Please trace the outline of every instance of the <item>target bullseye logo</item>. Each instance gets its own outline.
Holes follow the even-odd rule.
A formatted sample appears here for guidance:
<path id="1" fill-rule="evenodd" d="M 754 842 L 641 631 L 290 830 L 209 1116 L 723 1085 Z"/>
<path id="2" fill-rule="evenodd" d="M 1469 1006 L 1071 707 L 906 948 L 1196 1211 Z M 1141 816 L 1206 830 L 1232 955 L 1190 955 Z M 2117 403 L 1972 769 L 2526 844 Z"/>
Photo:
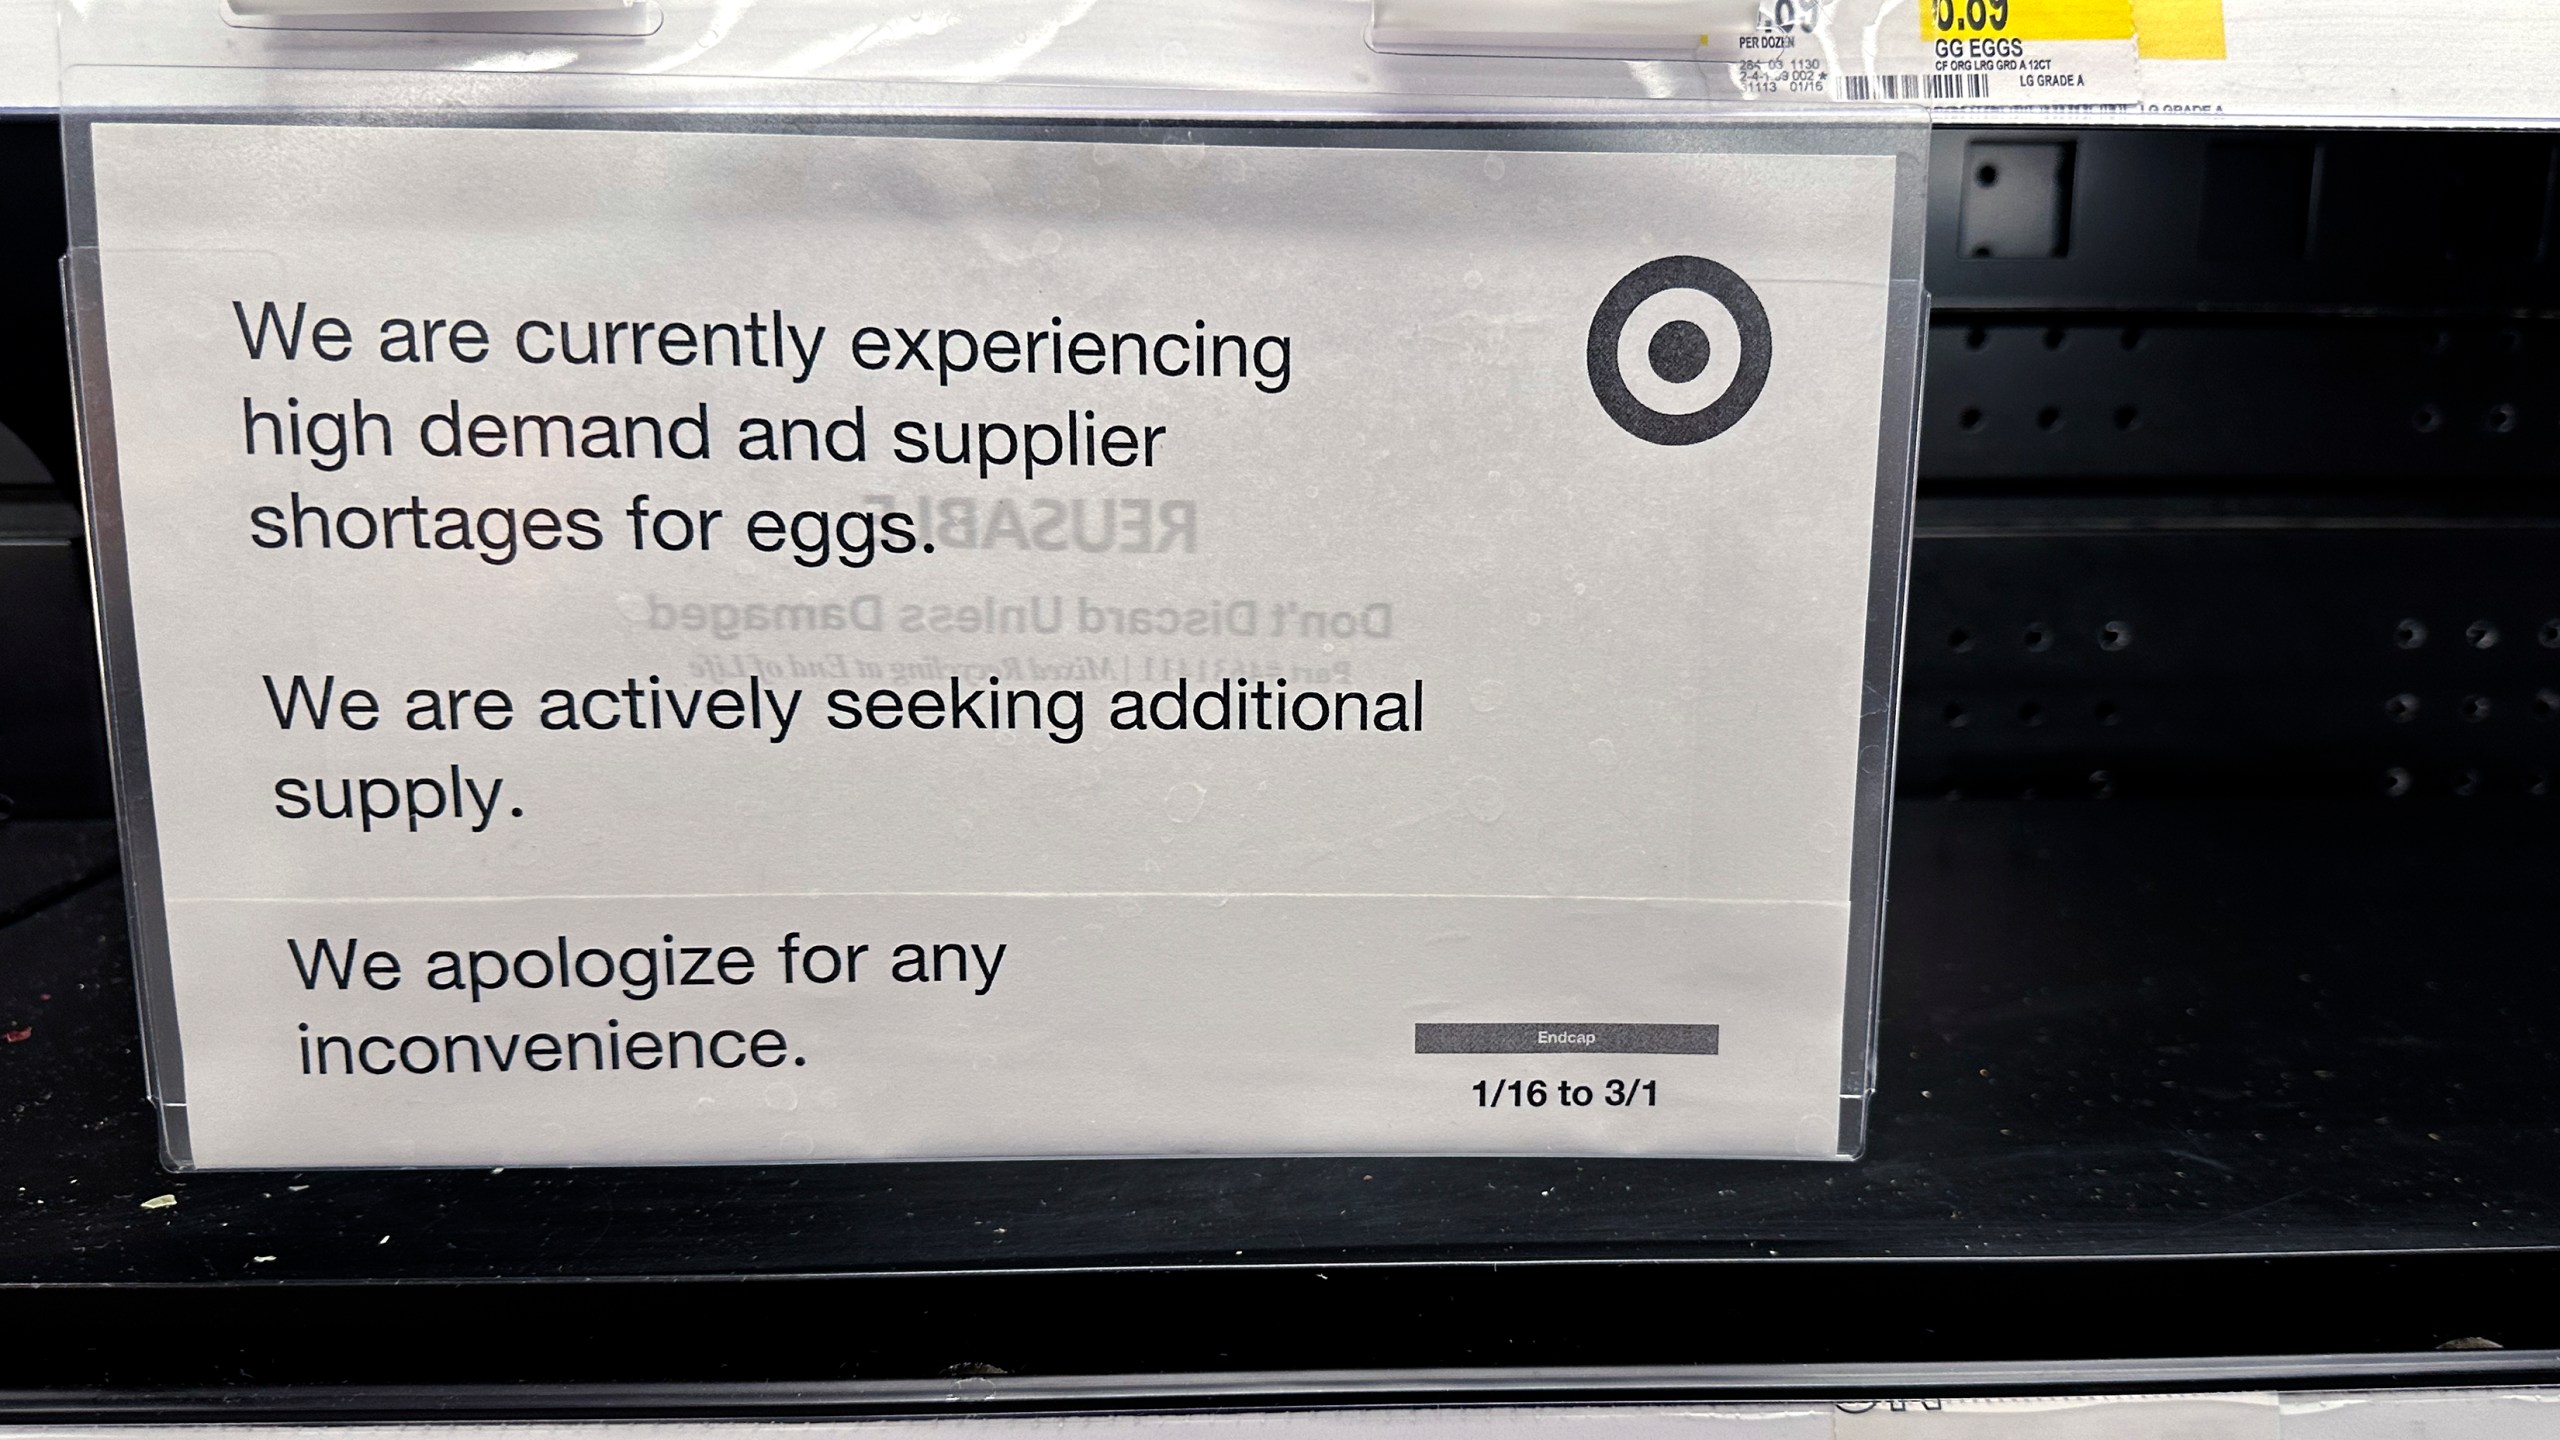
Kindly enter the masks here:
<path id="1" fill-rule="evenodd" d="M 1769 319 L 1754 289 L 1730 268 L 1698 256 L 1671 256 L 1651 261 L 1626 274 L 1604 297 L 1590 324 L 1587 355 L 1590 384 L 1602 408 L 1619 427 L 1648 442 L 1668 446 L 1696 444 L 1724 433 L 1745 416 L 1764 390 L 1771 364 L 1772 340 Z"/>

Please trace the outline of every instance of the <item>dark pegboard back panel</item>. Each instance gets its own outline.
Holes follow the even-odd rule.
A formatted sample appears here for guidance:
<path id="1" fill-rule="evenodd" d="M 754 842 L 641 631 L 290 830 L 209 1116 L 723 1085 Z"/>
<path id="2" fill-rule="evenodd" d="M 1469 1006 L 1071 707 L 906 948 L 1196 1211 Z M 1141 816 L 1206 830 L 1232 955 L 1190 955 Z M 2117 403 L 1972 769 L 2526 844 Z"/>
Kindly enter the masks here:
<path id="1" fill-rule="evenodd" d="M 2018 489 L 2085 488 L 2089 483 L 2225 487 L 2235 482 L 2403 483 L 2422 495 L 2441 485 L 2499 482 L 2560 495 L 2560 319 L 2425 319 L 1982 313 L 1955 318 L 1942 311 L 1930 331 L 1923 422 L 1922 477 L 1935 485 L 1993 482 Z"/>
<path id="2" fill-rule="evenodd" d="M 2543 134 L 1948 128 L 1934 135 L 1928 276 L 1935 303 L 1943 309 L 2332 311 L 2523 315 L 2560 310 L 2560 140 Z M 2061 211 L 2040 228 L 2032 218 L 2049 188 L 2048 166 L 2004 163 L 2038 146 L 2060 147 Z M 2019 244 L 2038 233 L 2064 237 L 2057 248 Z"/>
<path id="3" fill-rule="evenodd" d="M 1976 504 L 1925 507 L 1912 570 L 1899 785 L 1905 797 L 2090 798 L 2172 795 L 2369 798 L 2378 803 L 2560 803 L 2560 518 L 2359 517 L 2343 505 L 2324 513 L 2042 516 L 2026 505 Z"/>
<path id="4" fill-rule="evenodd" d="M 1980 798 L 2329 797 L 2365 804 L 2546 804 L 2560 770 L 2560 148 L 2552 135 L 1998 129 L 1942 130 L 1936 138 L 1930 269 L 1933 292 L 1899 775 L 1903 795 Z"/>

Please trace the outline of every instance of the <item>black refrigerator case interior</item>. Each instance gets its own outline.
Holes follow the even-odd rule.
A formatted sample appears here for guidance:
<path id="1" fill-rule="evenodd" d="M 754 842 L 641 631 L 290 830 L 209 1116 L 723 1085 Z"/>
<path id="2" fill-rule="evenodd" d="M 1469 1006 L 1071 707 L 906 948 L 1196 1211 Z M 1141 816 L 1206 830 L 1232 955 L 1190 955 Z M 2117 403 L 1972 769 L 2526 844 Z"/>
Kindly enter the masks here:
<path id="1" fill-rule="evenodd" d="M 1699 1393 L 1772 1388 L 1783 1365 L 2042 1365 L 2040 1385 L 2105 1384 L 2094 1361 L 2222 1356 L 2232 1375 L 2536 1374 L 2560 1327 L 2530 1296 L 2554 1278 L 2552 889 L 2560 767 L 2560 284 L 2553 139 L 2512 134 L 1945 127 L 1935 135 L 1929 275 L 1933 290 L 1876 1103 L 1868 1158 L 1850 1168 L 1715 1162 L 1322 1160 L 338 1174 L 163 1174 L 143 1090 L 83 579 L 49 202 L 9 235 L 0 313 L 11 369 L 0 418 L 0 726 L 0 1064 L 6 1064 L 0 1275 L 24 1324 L 0 1364 L 21 1415 L 195 1414 L 176 1386 L 293 1410 L 276 1386 L 443 1386 L 441 1412 L 618 1411 L 640 1394 L 579 1385 L 780 1383 L 813 1405 L 900 1404 L 898 1383 L 1005 1404 L 1022 1377 L 1495 1368 L 1574 1394 L 1573 1367 L 1684 1366 Z M 53 126 L 0 128 L 0 159 L 17 194 L 60 193 Z M 468 1387 L 530 1380 L 571 1389 L 470 1398 Z M 341 1413 L 423 1414 L 388 1390 Z M 1903 1383 L 1840 1369 L 1828 1392 Z"/>

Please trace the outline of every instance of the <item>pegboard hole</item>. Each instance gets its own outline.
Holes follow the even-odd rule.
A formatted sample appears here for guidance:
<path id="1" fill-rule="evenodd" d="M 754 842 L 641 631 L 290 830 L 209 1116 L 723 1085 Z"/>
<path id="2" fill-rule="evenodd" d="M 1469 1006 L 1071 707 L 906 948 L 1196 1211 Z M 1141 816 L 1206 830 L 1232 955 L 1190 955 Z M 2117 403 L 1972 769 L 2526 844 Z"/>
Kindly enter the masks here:
<path id="1" fill-rule="evenodd" d="M 1984 326 L 1973 326 L 1968 329 L 1965 339 L 1966 349 L 1980 351 L 1986 347 L 1989 339 L 1989 331 Z"/>
<path id="2" fill-rule="evenodd" d="M 2036 418 L 2038 429 L 2049 432 L 2057 430 L 2063 425 L 2063 413 L 2058 407 L 2046 406 L 2039 411 Z"/>
<path id="3" fill-rule="evenodd" d="M 2560 648 L 2560 617 L 2544 623 L 2539 632 L 2539 643 L 2548 648 Z"/>
<path id="4" fill-rule="evenodd" d="M 2109 621 L 2101 626 L 2099 632 L 2099 643 L 2102 650 L 2112 652 L 2125 650 L 2133 642 L 2133 629 L 2128 623 L 2120 621 Z"/>
<path id="5" fill-rule="evenodd" d="M 2114 779 L 2111 772 L 2102 769 L 2091 772 L 2089 779 L 2092 797 L 2098 799 L 2109 799 L 2114 797 L 2115 791 Z"/>
<path id="6" fill-rule="evenodd" d="M 2521 415 L 2517 406 L 2511 403 L 2501 403 L 2490 408 L 2484 418 L 2484 427 L 2489 433 L 2503 435 L 2514 434 L 2521 427 Z"/>
<path id="7" fill-rule="evenodd" d="M 2412 618 L 2403 620 L 2394 627 L 2394 643 L 2403 650 L 2415 650 L 2424 646 L 2429 634 L 2428 629 L 2422 621 Z"/>
<path id="8" fill-rule="evenodd" d="M 2044 721 L 2043 707 L 2037 702 L 2031 700 L 2020 703 L 2017 713 L 2020 723 L 2028 727 L 2040 727 Z"/>
<path id="9" fill-rule="evenodd" d="M 2501 637 L 2499 629 L 2493 622 L 2486 620 L 2476 620 L 2467 627 L 2465 633 L 2466 638 L 2475 649 L 2486 650 L 2493 648 L 2498 644 Z"/>
<path id="10" fill-rule="evenodd" d="M 2055 633 L 2052 626 L 2039 620 L 2026 626 L 2022 636 L 2022 642 L 2027 650 L 2040 653 L 2049 650 L 2054 643 Z"/>
<path id="11" fill-rule="evenodd" d="M 1969 722 L 1969 716 L 1964 706 L 1959 703 L 1949 703 L 1944 708 L 1943 714 L 1944 722 L 1948 728 L 1964 728 Z"/>
<path id="12" fill-rule="evenodd" d="M 2122 349 L 2129 352 L 2139 349 L 2145 340 L 2145 333 L 2140 327 L 2127 327 L 2120 333 L 2119 342 Z"/>
<path id="13" fill-rule="evenodd" d="M 1983 188 L 1990 188 L 1996 185 L 1999 179 L 1999 171 L 1997 165 L 1986 163 L 1977 168 L 1974 175 L 1975 184 Z"/>
<path id="14" fill-rule="evenodd" d="M 2384 712 L 2393 722 L 2406 723 L 2413 721 L 2420 712 L 2421 702 L 2415 694 L 2403 693 L 2392 697 L 2384 702 Z"/>
<path id="15" fill-rule="evenodd" d="M 2534 700 L 2534 712 L 2537 719 L 2548 721 L 2560 716 L 2560 690 L 2545 688 L 2538 692 Z"/>
<path id="16" fill-rule="evenodd" d="M 2112 726 L 2120 723 L 2121 715 L 2118 705 L 2113 701 L 2102 700 L 2095 703 L 2093 710 L 2093 717 L 2098 724 L 2104 726 Z"/>
<path id="17" fill-rule="evenodd" d="M 1970 432 L 1980 431 L 1984 426 L 1986 418 L 1983 411 L 1976 407 L 1968 407 L 1960 413 L 1959 420 L 1960 427 L 1964 430 Z"/>
<path id="18" fill-rule="evenodd" d="M 2474 695 L 2465 698 L 2461 703 L 2460 713 L 2466 721 L 2477 723 L 2488 719 L 2492 711 L 2492 703 L 2486 696 Z"/>
<path id="19" fill-rule="evenodd" d="M 2440 430 L 2444 422 L 2444 415 L 2441 408 L 2433 404 L 2426 404 L 2418 407 L 2411 416 L 2411 423 L 2414 430 L 2421 434 L 2431 434 Z"/>
<path id="20" fill-rule="evenodd" d="M 2130 404 L 2116 408 L 2113 417 L 2115 426 L 2119 431 L 2130 432 L 2140 427 L 2142 417 L 2139 410 Z"/>
<path id="21" fill-rule="evenodd" d="M 2068 332 L 2060 327 L 2050 327 L 2043 333 L 2043 347 L 2049 351 L 2058 351 L 2064 348 L 2068 341 Z"/>
<path id="22" fill-rule="evenodd" d="M 2455 772 L 2448 785 L 2451 793 L 2460 798 L 2471 798 L 2480 794 L 2484 786 L 2484 776 L 2478 769 L 2465 769 Z"/>
<path id="23" fill-rule="evenodd" d="M 2385 771 L 2382 780 L 2382 791 L 2387 797 L 2398 798 L 2407 796 L 2414 788 L 2414 777 L 2410 771 L 2402 767 L 2391 767 Z"/>
<path id="24" fill-rule="evenodd" d="M 1949 632 L 1947 639 L 1950 648 L 1960 653 L 1969 652 L 1974 648 L 1975 638 L 1968 629 L 1958 628 Z"/>

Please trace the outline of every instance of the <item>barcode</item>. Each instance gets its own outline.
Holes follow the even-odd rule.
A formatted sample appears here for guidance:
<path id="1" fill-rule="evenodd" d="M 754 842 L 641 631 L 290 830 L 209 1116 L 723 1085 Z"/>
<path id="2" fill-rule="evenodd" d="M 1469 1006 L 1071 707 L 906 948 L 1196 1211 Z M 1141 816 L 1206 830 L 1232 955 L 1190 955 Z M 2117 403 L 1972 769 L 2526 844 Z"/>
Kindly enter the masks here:
<path id="1" fill-rule="evenodd" d="M 1981 99 L 1989 96 L 1989 76 L 1982 74 L 1895 74 L 1875 75 L 1851 74 L 1842 77 L 1844 99 L 1855 101 L 1880 99 L 1893 100 L 1921 99 L 1932 100 Z"/>

